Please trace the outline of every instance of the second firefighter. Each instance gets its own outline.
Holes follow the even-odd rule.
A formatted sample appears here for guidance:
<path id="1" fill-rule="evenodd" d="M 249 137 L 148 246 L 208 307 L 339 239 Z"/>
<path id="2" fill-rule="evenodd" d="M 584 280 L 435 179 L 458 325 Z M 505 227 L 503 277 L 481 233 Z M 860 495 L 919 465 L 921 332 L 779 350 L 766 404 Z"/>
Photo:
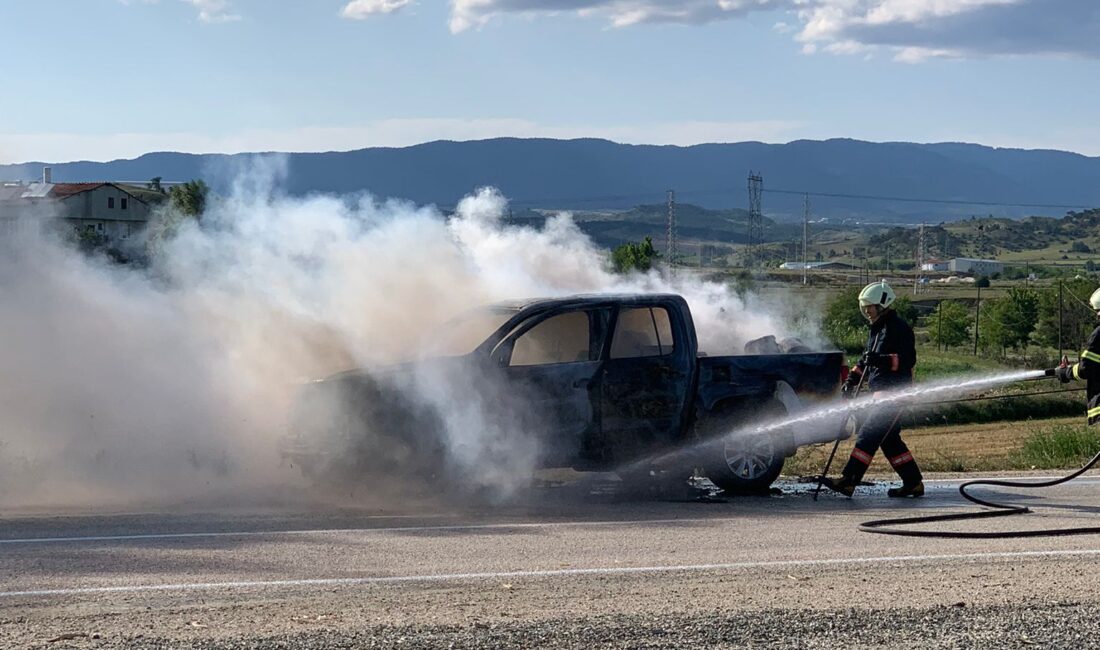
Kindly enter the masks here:
<path id="1" fill-rule="evenodd" d="M 912 383 L 916 356 L 914 336 L 911 326 L 892 309 L 897 295 L 884 280 L 866 286 L 859 295 L 859 308 L 870 324 L 870 331 L 863 355 L 845 382 L 843 394 L 851 399 L 858 390 L 872 393 L 907 386 Z M 900 405 L 886 404 L 872 407 L 857 419 L 857 441 L 839 479 L 825 479 L 825 486 L 850 498 L 863 477 L 880 447 L 894 470 L 902 480 L 902 486 L 888 490 L 889 497 L 918 497 L 924 494 L 923 477 L 914 457 L 901 437 L 900 421 L 902 410 Z"/>

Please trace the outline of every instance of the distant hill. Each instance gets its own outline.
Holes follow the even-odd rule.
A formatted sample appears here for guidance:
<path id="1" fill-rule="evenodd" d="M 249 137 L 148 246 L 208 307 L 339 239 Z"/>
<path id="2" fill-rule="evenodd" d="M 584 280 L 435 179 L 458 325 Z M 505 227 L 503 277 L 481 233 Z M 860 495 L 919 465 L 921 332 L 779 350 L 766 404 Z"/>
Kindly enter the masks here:
<path id="1" fill-rule="evenodd" d="M 764 176 L 764 213 L 778 219 L 798 219 L 803 191 L 835 194 L 810 198 L 815 217 L 877 219 L 885 221 L 948 220 L 973 216 L 1062 216 L 1069 208 L 942 204 L 891 200 L 864 200 L 850 195 L 1087 207 L 1100 206 L 1100 158 L 1057 151 L 1000 149 L 968 144 L 873 143 L 846 139 L 768 144 L 756 142 L 699 145 L 687 147 L 619 144 L 597 139 L 562 140 L 504 138 L 469 142 L 438 141 L 404 148 L 373 148 L 347 152 L 286 154 L 289 172 L 283 189 L 292 194 L 370 192 L 382 197 L 398 197 L 448 208 L 473 189 L 490 184 L 503 190 L 517 210 L 532 208 L 589 210 L 626 209 L 636 205 L 661 203 L 666 189 L 676 189 L 678 201 L 708 208 L 747 207 L 746 176 L 751 169 Z M 234 175 L 247 167 L 250 155 L 196 155 L 176 153 L 150 153 L 136 159 L 107 162 L 50 163 L 55 181 L 140 181 L 157 176 L 173 181 L 203 178 L 217 191 L 225 191 Z M 0 180 L 34 180 L 46 163 L 0 166 Z"/>

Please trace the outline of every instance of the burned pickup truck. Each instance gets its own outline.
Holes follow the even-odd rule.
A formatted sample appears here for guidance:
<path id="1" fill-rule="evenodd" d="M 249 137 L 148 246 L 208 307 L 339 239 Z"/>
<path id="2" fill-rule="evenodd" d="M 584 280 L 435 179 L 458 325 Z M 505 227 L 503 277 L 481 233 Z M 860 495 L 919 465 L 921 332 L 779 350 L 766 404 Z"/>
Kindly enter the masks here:
<path id="1" fill-rule="evenodd" d="M 369 475 L 399 473 L 429 480 L 458 474 L 509 469 L 507 465 L 629 472 L 645 475 L 679 473 L 686 477 L 701 467 L 713 482 L 728 492 L 755 492 L 770 486 L 799 444 L 835 438 L 835 430 L 808 437 L 787 430 L 763 435 L 724 435 L 759 420 L 787 414 L 836 394 L 845 369 L 841 352 L 820 353 L 774 349 L 770 353 L 712 357 L 700 353 L 694 323 L 687 302 L 679 295 L 586 295 L 489 306 L 447 325 L 440 337 L 450 348 L 413 363 L 345 372 L 304 386 L 293 431 L 282 444 L 283 456 L 309 474 Z"/>

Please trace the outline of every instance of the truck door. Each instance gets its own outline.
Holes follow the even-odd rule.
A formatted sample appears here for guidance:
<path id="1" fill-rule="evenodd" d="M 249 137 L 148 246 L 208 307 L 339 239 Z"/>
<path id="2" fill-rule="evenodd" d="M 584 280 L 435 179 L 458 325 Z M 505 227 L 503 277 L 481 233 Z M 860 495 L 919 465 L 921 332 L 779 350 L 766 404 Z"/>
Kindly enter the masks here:
<path id="1" fill-rule="evenodd" d="M 624 306 L 619 307 L 615 320 L 608 358 L 601 379 L 601 426 L 600 439 L 604 447 L 602 455 L 606 461 L 618 463 L 634 459 L 667 447 L 679 440 L 686 422 L 695 360 L 693 347 L 684 331 L 685 325 L 666 304 Z"/>
<path id="2" fill-rule="evenodd" d="M 499 344 L 492 354 L 495 362 L 504 369 L 507 410 L 515 420 L 510 427 L 517 435 L 533 437 L 538 443 L 542 466 L 571 466 L 598 429 L 598 388 L 596 379 L 602 363 L 600 359 L 610 318 L 610 310 L 593 309 L 550 314 L 536 317 L 522 324 Z"/>

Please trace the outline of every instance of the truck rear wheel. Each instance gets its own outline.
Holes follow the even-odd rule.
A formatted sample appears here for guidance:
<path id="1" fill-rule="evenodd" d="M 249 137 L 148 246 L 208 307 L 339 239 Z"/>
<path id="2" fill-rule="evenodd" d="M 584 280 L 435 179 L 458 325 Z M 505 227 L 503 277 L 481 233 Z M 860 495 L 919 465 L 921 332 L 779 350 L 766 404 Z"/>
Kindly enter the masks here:
<path id="1" fill-rule="evenodd" d="M 712 441 L 705 445 L 704 467 L 709 480 L 729 494 L 758 494 L 766 492 L 781 473 L 785 460 L 784 445 L 780 443 L 783 432 L 756 433 L 752 431 L 752 423 L 766 420 L 772 417 L 786 415 L 786 409 L 777 400 L 771 400 L 760 407 L 728 408 L 724 412 L 709 418 L 702 424 L 702 437 Z"/>

